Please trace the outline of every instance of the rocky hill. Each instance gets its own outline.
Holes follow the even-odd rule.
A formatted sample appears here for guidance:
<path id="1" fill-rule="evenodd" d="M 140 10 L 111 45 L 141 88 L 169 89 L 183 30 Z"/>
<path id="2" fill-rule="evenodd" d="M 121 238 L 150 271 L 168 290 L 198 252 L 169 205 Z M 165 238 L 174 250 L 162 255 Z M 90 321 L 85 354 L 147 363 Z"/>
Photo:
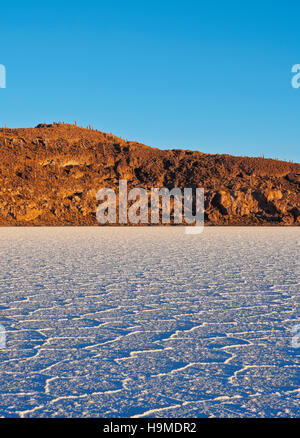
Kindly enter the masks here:
<path id="1" fill-rule="evenodd" d="M 95 214 L 98 204 L 96 193 L 101 187 L 111 187 L 117 191 L 119 179 L 128 179 L 128 187 L 143 187 L 148 189 L 152 187 L 205 187 L 205 220 L 207 225 L 300 225 L 300 164 L 261 158 L 235 157 L 228 155 L 214 155 L 186 150 L 160 150 L 134 142 L 129 142 L 120 138 L 94 130 L 81 128 L 74 125 L 54 124 L 41 124 L 34 128 L 20 129 L 0 128 L 0 225 L 98 225 Z"/>

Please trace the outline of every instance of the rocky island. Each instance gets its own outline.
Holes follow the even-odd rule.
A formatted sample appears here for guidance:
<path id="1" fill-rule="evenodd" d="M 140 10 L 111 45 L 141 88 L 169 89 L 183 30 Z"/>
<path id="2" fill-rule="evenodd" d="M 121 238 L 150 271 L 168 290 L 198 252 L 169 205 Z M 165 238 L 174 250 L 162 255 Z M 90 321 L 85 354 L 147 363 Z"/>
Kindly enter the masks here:
<path id="1" fill-rule="evenodd" d="M 98 202 L 96 198 L 97 191 L 103 187 L 117 188 L 120 179 L 127 179 L 129 188 L 142 187 L 148 190 L 152 187 L 182 188 L 187 187 L 205 187 L 205 225 L 300 225 L 300 164 L 261 157 L 255 158 L 215 154 L 208 154 L 196 151 L 176 149 L 172 150 L 162 150 L 124 139 L 89 128 L 85 128 L 63 123 L 41 124 L 34 128 L 14 129 L 0 128 L 0 226 L 51 226 L 74 225 L 97 226 L 96 213 Z"/>

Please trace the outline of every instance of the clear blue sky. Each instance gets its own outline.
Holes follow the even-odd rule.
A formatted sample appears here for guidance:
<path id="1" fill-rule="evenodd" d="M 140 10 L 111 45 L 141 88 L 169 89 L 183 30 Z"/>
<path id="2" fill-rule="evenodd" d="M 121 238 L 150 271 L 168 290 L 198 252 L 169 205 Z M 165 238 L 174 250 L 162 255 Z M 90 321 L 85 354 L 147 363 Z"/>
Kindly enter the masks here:
<path id="1" fill-rule="evenodd" d="M 106 132 L 111 132 L 124 138 L 163 148 L 189 148 L 211 153 L 225 153 L 254 156 L 264 153 L 267 157 L 280 157 L 300 162 L 300 89 L 291 88 L 291 66 L 300 62 L 300 1 L 195 1 L 157 0 L 56 1 L 46 2 L 30 1 L 1 2 L 0 12 L 1 34 L 0 64 L 5 64 L 7 71 L 7 89 L 0 89 L 0 124 L 15 127 L 33 126 L 40 122 L 62 121 L 71 122 L 75 120 L 82 126 L 91 125 Z"/>

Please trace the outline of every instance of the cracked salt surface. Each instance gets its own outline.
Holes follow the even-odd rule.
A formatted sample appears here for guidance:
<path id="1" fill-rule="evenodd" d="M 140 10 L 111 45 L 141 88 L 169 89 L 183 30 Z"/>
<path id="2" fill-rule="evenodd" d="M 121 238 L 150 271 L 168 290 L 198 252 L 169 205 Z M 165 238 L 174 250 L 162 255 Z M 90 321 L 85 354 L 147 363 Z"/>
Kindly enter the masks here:
<path id="1" fill-rule="evenodd" d="M 7 347 L 0 350 L 0 417 L 206 417 L 299 417 L 300 386 L 299 349 L 291 347 L 291 329 L 299 320 L 299 228 L 206 228 L 202 235 L 186 235 L 183 228 L 4 228 L 0 229 L 0 322 L 6 329 Z"/>

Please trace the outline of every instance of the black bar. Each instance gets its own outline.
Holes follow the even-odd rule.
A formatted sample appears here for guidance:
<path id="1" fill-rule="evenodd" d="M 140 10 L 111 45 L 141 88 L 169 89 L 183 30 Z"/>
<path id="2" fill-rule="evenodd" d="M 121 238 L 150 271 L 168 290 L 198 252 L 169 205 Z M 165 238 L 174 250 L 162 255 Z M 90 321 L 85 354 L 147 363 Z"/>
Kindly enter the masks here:
<path id="1" fill-rule="evenodd" d="M 190 418 L 182 419 L 174 418 L 170 419 L 146 418 L 135 419 L 109 418 L 101 418 L 83 419 L 77 418 L 33 419 L 5 418 L 0 420 L 0 429 L 6 430 L 2 428 L 7 426 L 10 436 L 13 432 L 22 434 L 30 432 L 31 436 L 37 434 L 42 438 L 45 433 L 49 434 L 53 433 L 57 435 L 70 437 L 81 434 L 83 438 L 90 437 L 104 436 L 120 434 L 124 436 L 139 436 L 154 433 L 161 435 L 166 435 L 182 433 L 192 436 L 200 435 L 206 438 L 211 436 L 211 433 L 236 433 L 240 432 L 247 433 L 255 432 L 263 427 L 268 427 L 268 433 L 269 435 L 272 427 L 276 428 L 283 426 L 287 432 L 287 427 L 299 426 L 298 419 L 277 418 L 257 419 L 256 418 L 250 419 L 243 418 L 239 419 L 227 418 L 229 419 L 218 418 L 214 419 Z"/>

